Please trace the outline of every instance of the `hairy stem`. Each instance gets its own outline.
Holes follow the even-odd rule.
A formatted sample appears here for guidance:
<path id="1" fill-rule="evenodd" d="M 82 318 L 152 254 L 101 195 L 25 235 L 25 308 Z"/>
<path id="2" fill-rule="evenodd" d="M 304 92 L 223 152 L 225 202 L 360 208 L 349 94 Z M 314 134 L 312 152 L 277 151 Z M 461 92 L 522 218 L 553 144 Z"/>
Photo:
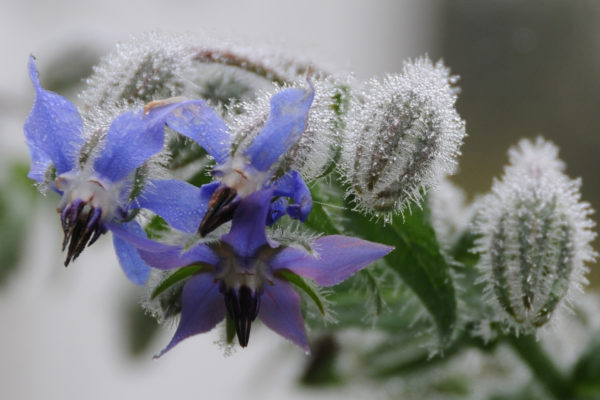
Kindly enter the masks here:
<path id="1" fill-rule="evenodd" d="M 530 335 L 508 335 L 505 337 L 507 342 L 513 349 L 529 367 L 536 378 L 556 400 L 572 398 L 567 380 L 562 372 L 556 366 L 539 343 L 534 336 Z"/>

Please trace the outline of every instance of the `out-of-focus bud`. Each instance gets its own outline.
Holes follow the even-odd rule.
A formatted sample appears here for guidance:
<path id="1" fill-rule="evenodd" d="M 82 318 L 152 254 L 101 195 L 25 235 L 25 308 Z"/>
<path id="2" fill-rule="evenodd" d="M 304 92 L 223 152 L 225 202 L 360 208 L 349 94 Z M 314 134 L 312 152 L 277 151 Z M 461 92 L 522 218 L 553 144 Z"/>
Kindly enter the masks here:
<path id="1" fill-rule="evenodd" d="M 453 86 L 457 78 L 449 74 L 449 70 L 440 62 L 434 64 L 427 58 L 420 58 L 414 61 L 405 63 L 402 74 L 388 75 L 382 82 L 375 79 L 368 81 L 362 95 L 354 98 L 348 115 L 348 134 L 344 141 L 342 153 L 343 169 L 360 209 L 366 212 L 387 217 L 404 209 L 411 200 L 419 200 L 422 192 L 437 184 L 442 177 L 454 172 L 459 149 L 465 135 L 465 126 L 455 109 L 457 89 Z"/>
<path id="2" fill-rule="evenodd" d="M 473 214 L 473 205 L 466 202 L 466 194 L 464 190 L 445 177 L 439 183 L 436 188 L 430 191 L 428 198 L 432 225 L 435 231 L 437 240 L 441 244 L 443 248 L 450 249 L 458 241 L 470 224 Z"/>
<path id="3" fill-rule="evenodd" d="M 596 235 L 592 230 L 594 224 L 589 217 L 592 212 L 588 203 L 580 201 L 580 180 L 571 180 L 564 173 L 564 163 L 558 159 L 558 148 L 539 137 L 535 142 L 524 140 L 509 151 L 510 165 L 506 167 L 502 179 L 494 182 L 491 193 L 482 199 L 473 229 L 480 235 L 475 249 L 482 255 L 478 266 L 482 274 L 481 282 L 485 284 L 485 294 L 497 312 L 495 318 L 503 321 L 517 332 L 531 332 L 547 323 L 561 306 L 568 303 L 570 299 L 586 282 L 584 274 L 587 270 L 585 263 L 594 260 L 596 255 L 590 244 Z"/>
<path id="4" fill-rule="evenodd" d="M 187 82 L 184 76 L 191 66 L 191 60 L 195 50 L 192 39 L 186 36 L 154 32 L 131 37 L 128 41 L 118 44 L 111 53 L 104 57 L 98 65 L 94 67 L 94 72 L 86 81 L 87 87 L 79 96 L 82 103 L 82 117 L 97 124 L 104 120 L 110 120 L 126 108 L 136 107 L 154 100 L 183 95 Z"/>

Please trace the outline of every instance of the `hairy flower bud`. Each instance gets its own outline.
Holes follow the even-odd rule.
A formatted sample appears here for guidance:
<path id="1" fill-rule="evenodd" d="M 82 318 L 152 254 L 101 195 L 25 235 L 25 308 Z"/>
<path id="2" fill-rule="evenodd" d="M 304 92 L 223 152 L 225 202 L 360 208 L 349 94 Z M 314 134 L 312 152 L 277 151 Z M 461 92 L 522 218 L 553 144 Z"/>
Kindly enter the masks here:
<path id="1" fill-rule="evenodd" d="M 558 159 L 558 148 L 552 144 L 539 138 L 534 142 L 522 140 L 517 147 L 509 151 L 510 165 L 506 167 L 503 179 L 494 182 L 491 193 L 482 200 L 475 223 L 475 231 L 480 235 L 476 249 L 481 255 L 479 266 L 486 295 L 504 321 L 517 331 L 530 332 L 546 324 L 561 305 L 586 283 L 583 275 L 587 270 L 585 263 L 594 260 L 595 254 L 590 244 L 596 234 L 591 230 L 594 225 L 589 216 L 592 212 L 588 203 L 580 201 L 580 180 L 571 180 L 564 173 L 564 163 Z"/>
<path id="2" fill-rule="evenodd" d="M 389 216 L 394 212 L 402 211 L 411 200 L 420 199 L 421 191 L 436 185 L 443 176 L 454 172 L 459 148 L 465 135 L 465 125 L 454 108 L 457 90 L 453 85 L 457 80 L 441 62 L 434 64 L 427 58 L 421 58 L 411 62 L 406 62 L 402 74 L 388 75 L 382 82 L 374 79 L 367 82 L 365 91 L 361 97 L 354 98 L 348 116 L 348 133 L 343 146 L 342 157 L 344 172 L 350 184 L 352 193 L 358 199 L 358 207 L 369 213 Z"/>
<path id="3" fill-rule="evenodd" d="M 128 41 L 117 44 L 113 51 L 105 57 L 101 61 L 94 69 L 92 76 L 86 80 L 87 87 L 80 95 L 84 118 L 97 124 L 107 119 L 109 120 L 126 108 L 134 106 L 139 106 L 154 100 L 167 98 L 184 94 L 186 82 L 184 75 L 191 67 L 191 60 L 195 50 L 190 39 L 186 36 L 174 35 L 155 32 L 131 37 Z"/>
<path id="4" fill-rule="evenodd" d="M 338 143 L 341 109 L 347 101 L 347 85 L 332 77 L 317 77 L 311 80 L 315 92 L 314 99 L 309 112 L 305 130 L 297 142 L 273 167 L 275 178 L 291 169 L 296 170 L 307 180 L 311 180 L 321 175 L 327 168 L 333 160 L 334 146 Z M 230 121 L 234 138 L 238 148 L 242 149 L 251 143 L 264 126 L 270 111 L 270 100 L 273 93 L 265 92 L 252 101 L 244 101 L 235 108 L 236 113 Z"/>

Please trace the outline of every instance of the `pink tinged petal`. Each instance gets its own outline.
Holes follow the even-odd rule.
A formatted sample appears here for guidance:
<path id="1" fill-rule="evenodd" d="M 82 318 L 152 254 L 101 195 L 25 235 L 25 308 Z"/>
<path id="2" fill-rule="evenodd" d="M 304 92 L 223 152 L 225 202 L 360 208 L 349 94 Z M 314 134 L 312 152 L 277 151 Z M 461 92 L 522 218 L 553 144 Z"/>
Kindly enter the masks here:
<path id="1" fill-rule="evenodd" d="M 265 231 L 266 224 L 271 202 L 273 191 L 268 189 L 255 192 L 240 201 L 234 215 L 230 232 L 222 237 L 223 241 L 233 247 L 239 257 L 250 257 L 254 255 L 257 249 L 268 243 Z"/>
<path id="2" fill-rule="evenodd" d="M 120 223 L 110 222 L 106 224 L 113 234 L 136 248 L 142 259 L 150 266 L 160 269 L 171 269 L 198 263 L 206 263 L 212 265 L 216 265 L 219 259 L 209 247 L 203 244 L 199 244 L 188 251 L 184 252 L 181 247 L 164 244 L 148 239 L 143 231 L 135 221 L 127 223 Z"/>
<path id="3" fill-rule="evenodd" d="M 267 171 L 276 160 L 296 143 L 305 130 L 308 115 L 314 96 L 314 90 L 311 84 L 309 89 L 290 88 L 280 91 L 271 98 L 271 111 L 265 126 L 244 153 L 250 159 L 252 166 L 260 171 Z"/>
<path id="4" fill-rule="evenodd" d="M 156 242 L 148 238 L 142 228 L 134 220 L 126 223 L 108 222 L 107 221 L 106 226 L 114 235 L 136 247 L 138 250 L 143 249 L 149 251 L 166 251 L 175 247 Z"/>
<path id="5" fill-rule="evenodd" d="M 41 86 L 33 57 L 29 59 L 29 73 L 36 92 L 36 98 L 32 109 L 24 125 L 24 131 L 31 157 L 31 169 L 28 176 L 32 179 L 41 182 L 50 163 L 54 164 L 58 176 L 75 168 L 80 148 L 84 142 L 83 135 L 83 126 L 81 117 L 75 106 L 65 98 L 55 93 L 44 90 Z"/>
<path id="6" fill-rule="evenodd" d="M 288 269 L 299 275 L 313 279 L 316 283 L 322 286 L 330 286 L 340 283 L 364 267 L 391 252 L 395 248 L 388 246 L 356 238 L 339 235 L 332 235 L 319 238 L 314 243 L 313 248 L 317 254 L 313 255 L 304 250 L 289 247 L 281 251 L 272 259 L 270 264 L 273 270 L 282 269 Z"/>
<path id="7" fill-rule="evenodd" d="M 170 342 L 156 357 L 160 357 L 172 348 L 182 340 L 194 335 L 210 331 L 225 317 L 226 310 L 223 295 L 219 292 L 218 285 L 214 282 L 212 274 L 203 273 L 194 276 L 185 284 L 182 295 L 182 306 L 181 319 L 174 335 Z"/>
<path id="8" fill-rule="evenodd" d="M 186 182 L 175 180 L 152 180 L 146 186 L 143 193 L 137 199 L 139 207 L 151 210 L 163 218 L 168 224 L 177 229 L 191 233 L 195 233 L 206 211 L 208 203 L 214 191 L 219 186 L 218 182 L 210 183 L 199 188 Z"/>
<path id="9" fill-rule="evenodd" d="M 140 256 L 150 265 L 158 269 L 166 270 L 183 267 L 194 264 L 203 263 L 212 265 L 217 267 L 219 260 L 213 251 L 207 245 L 199 244 L 188 251 L 185 251 L 180 247 L 161 244 L 152 249 L 138 249 Z"/>
<path id="10" fill-rule="evenodd" d="M 167 115 L 166 121 L 167 125 L 172 129 L 183 135 L 192 139 L 205 149 L 219 164 L 225 163 L 229 157 L 231 149 L 231 136 L 224 122 L 214 110 L 201 100 L 193 100 L 182 103 Z"/>
<path id="11" fill-rule="evenodd" d="M 273 285 L 266 284 L 264 287 L 264 292 L 261 298 L 259 317 L 265 325 L 285 338 L 298 345 L 308 353 L 310 353 L 310 349 L 305 331 L 304 322 L 302 315 L 300 297 L 287 282 L 276 278 Z"/>

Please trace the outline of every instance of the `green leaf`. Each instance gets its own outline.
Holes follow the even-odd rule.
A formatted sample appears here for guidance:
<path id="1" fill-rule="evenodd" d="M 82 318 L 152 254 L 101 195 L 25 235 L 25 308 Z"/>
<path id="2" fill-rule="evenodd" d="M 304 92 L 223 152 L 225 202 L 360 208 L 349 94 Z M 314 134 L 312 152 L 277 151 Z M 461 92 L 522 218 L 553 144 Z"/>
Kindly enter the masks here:
<path id="1" fill-rule="evenodd" d="M 386 256 L 385 260 L 390 268 L 398 274 L 402 279 L 416 294 L 432 316 L 437 326 L 442 345 L 448 344 L 453 334 L 457 317 L 457 309 L 456 294 L 449 266 L 445 258 L 441 253 L 434 231 L 431 226 L 427 210 L 413 207 L 410 214 L 405 216 L 395 216 L 391 223 L 385 224 L 371 220 L 367 217 L 352 211 L 347 212 L 348 220 L 346 228 L 355 232 L 365 239 L 390 245 L 396 249 Z"/>
<path id="2" fill-rule="evenodd" d="M 309 227 L 319 232 L 330 234 L 344 233 L 358 236 L 368 240 L 394 246 L 395 250 L 385 257 L 386 263 L 414 292 L 432 316 L 437 326 L 441 344 L 446 345 L 452 338 L 457 318 L 457 299 L 449 264 L 442 254 L 430 221 L 428 209 L 413 206 L 408 215 L 394 217 L 391 222 L 386 224 L 352 210 L 351 199 L 347 198 L 342 203 L 340 199 L 344 199 L 343 190 L 333 182 L 328 185 L 316 183 L 312 186 L 313 208 L 306 222 Z"/>
<path id="3" fill-rule="evenodd" d="M 313 204 L 311 211 L 304 224 L 317 232 L 328 235 L 340 234 L 341 230 L 337 227 L 342 225 L 336 221 L 340 221 L 345 210 L 343 202 L 343 193 L 332 186 L 327 186 L 316 183 L 311 187 L 311 193 Z"/>
<path id="4" fill-rule="evenodd" d="M 193 264 L 179 269 L 160 283 L 152 292 L 151 299 L 155 299 L 159 295 L 172 286 L 177 283 L 195 274 L 205 272 L 212 269 L 212 266 L 205 264 Z"/>
<path id="5" fill-rule="evenodd" d="M 15 271 L 21 258 L 26 237 L 26 231 L 28 218 L 34 203 L 34 200 L 38 195 L 31 182 L 27 177 L 27 173 L 29 169 L 27 165 L 19 163 L 11 164 L 5 176 L 6 180 L 2 184 L 0 188 L 0 286 L 6 283 L 11 274 Z"/>
<path id="6" fill-rule="evenodd" d="M 158 332 L 158 325 L 155 319 L 146 313 L 140 308 L 137 300 L 137 296 L 131 296 L 128 300 L 122 316 L 124 324 L 126 328 L 126 333 L 125 338 L 129 354 L 133 356 L 139 356 L 144 354 Z"/>
<path id="7" fill-rule="evenodd" d="M 578 399 L 596 399 L 600 398 L 600 333 L 597 333 L 587 349 L 579 359 L 573 369 L 572 376 L 572 385 L 576 394 Z"/>
<path id="8" fill-rule="evenodd" d="M 169 226 L 163 218 L 157 215 L 152 218 L 152 219 L 144 228 L 145 231 L 149 239 L 155 240 L 161 238 L 164 233 L 169 230 Z"/>
<path id="9" fill-rule="evenodd" d="M 279 277 L 284 279 L 289 282 L 293 284 L 305 292 L 314 302 L 323 316 L 326 314 L 326 309 L 320 295 L 309 285 L 306 282 L 303 278 L 296 274 L 288 270 L 284 269 L 279 269 L 274 273 Z"/>

